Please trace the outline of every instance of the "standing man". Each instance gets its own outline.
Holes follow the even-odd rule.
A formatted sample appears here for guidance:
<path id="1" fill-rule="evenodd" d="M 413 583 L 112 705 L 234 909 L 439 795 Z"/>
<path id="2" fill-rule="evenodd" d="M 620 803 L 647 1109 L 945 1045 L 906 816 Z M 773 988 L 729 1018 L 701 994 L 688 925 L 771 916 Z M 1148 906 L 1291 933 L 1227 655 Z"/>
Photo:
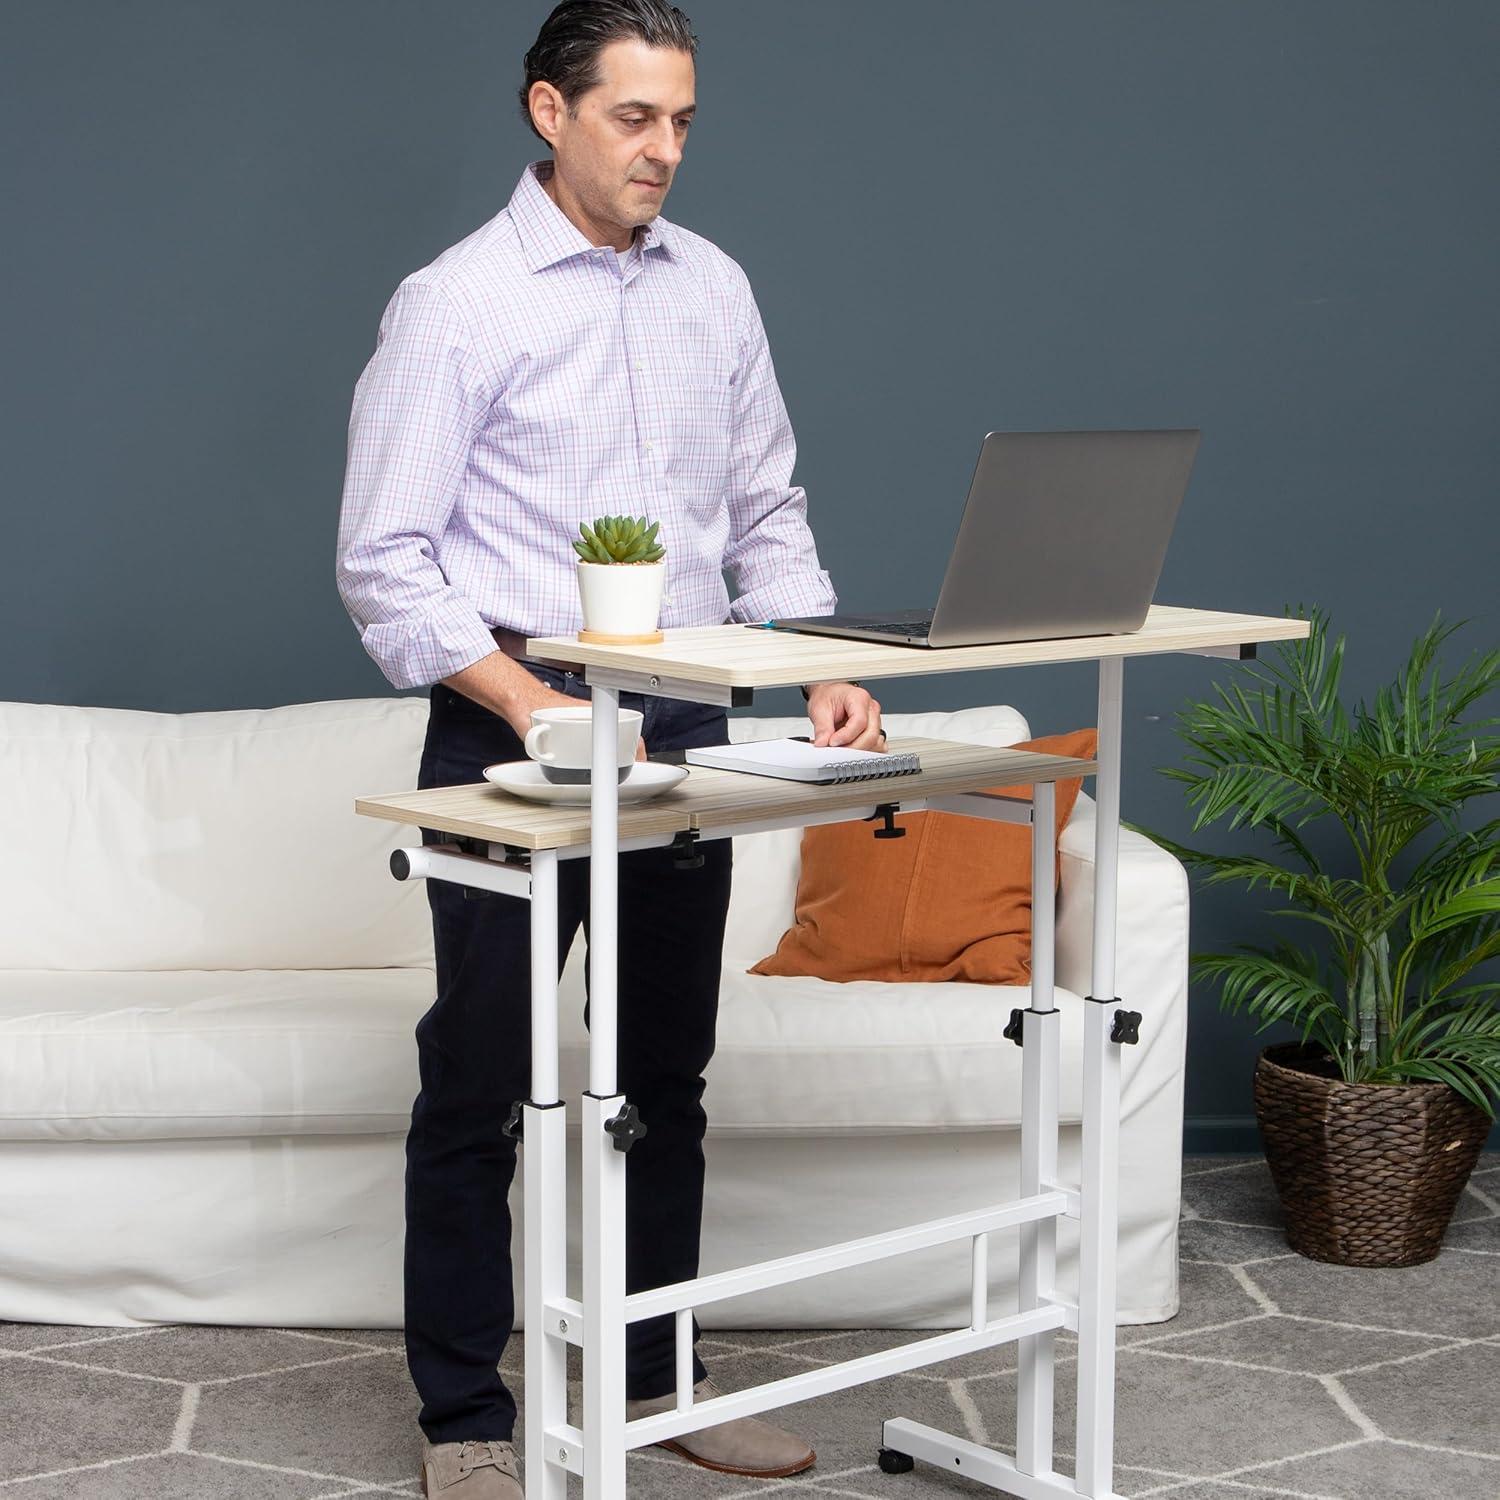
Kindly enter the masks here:
<path id="1" fill-rule="evenodd" d="M 366 649 L 395 687 L 431 686 L 420 787 L 478 783 L 485 765 L 522 758 L 532 710 L 589 698 L 580 668 L 527 661 L 526 637 L 571 634 L 581 625 L 572 542 L 581 522 L 616 511 L 660 518 L 668 575 L 661 622 L 665 629 L 834 611 L 837 599 L 807 524 L 805 492 L 790 483 L 796 448 L 755 300 L 741 267 L 707 240 L 660 217 L 695 111 L 695 39 L 686 16 L 663 0 L 562 0 L 526 56 L 521 112 L 552 156 L 527 165 L 504 211 L 401 282 L 381 319 L 377 349 L 355 387 L 338 541 L 337 587 Z M 512 1439 L 517 1406 L 496 1369 L 514 1321 L 508 1203 L 516 1146 L 500 1132 L 512 1102 L 529 1097 L 529 910 L 506 897 L 472 900 L 451 882 L 429 881 L 438 997 L 416 1027 L 421 1082 L 406 1147 L 405 1329 L 407 1362 L 420 1399 L 424 1493 L 452 1500 L 522 1500 Z M 731 866 L 730 840 L 705 843 L 701 868 L 678 870 L 665 849 L 624 853 L 619 883 L 619 1084 L 650 1129 L 627 1156 L 628 1292 L 696 1277 L 703 1188 L 703 1071 L 712 1054 Z M 815 1462 L 808 1443 L 763 1421 L 728 1421 L 663 1445 L 708 1468 L 765 1478 L 797 1473 Z M 627 1340 L 628 1418 L 673 1405 L 673 1318 L 631 1324 Z M 645 712 L 638 751 L 728 743 L 722 707 L 625 693 L 620 705 Z M 856 683 L 804 687 L 816 743 L 880 747 L 879 705 Z M 560 863 L 558 955 L 565 959 L 580 920 L 589 934 L 589 859 Z M 717 1394 L 694 1354 L 698 1397 Z"/>

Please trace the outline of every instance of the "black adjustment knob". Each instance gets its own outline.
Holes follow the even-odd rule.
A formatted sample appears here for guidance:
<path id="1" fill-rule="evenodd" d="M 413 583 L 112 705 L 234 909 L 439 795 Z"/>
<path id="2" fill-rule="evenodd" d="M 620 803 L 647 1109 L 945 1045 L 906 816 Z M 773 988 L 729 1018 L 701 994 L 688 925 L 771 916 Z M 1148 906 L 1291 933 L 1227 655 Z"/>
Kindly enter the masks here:
<path id="1" fill-rule="evenodd" d="M 1008 1022 L 1001 1032 L 1003 1036 L 1011 1040 L 1018 1046 L 1023 1045 L 1023 1022 L 1024 1010 L 1020 1008 L 1012 1008 Z"/>
<path id="2" fill-rule="evenodd" d="M 627 1102 L 616 1116 L 607 1121 L 604 1128 L 613 1139 L 616 1151 L 626 1152 L 647 1133 L 647 1127 L 640 1117 L 636 1106 Z"/>
<path id="3" fill-rule="evenodd" d="M 408 850 L 402 847 L 392 850 L 389 860 L 389 867 L 392 875 L 399 881 L 404 881 L 411 877 L 411 864 Z"/>
<path id="4" fill-rule="evenodd" d="M 523 1112 L 525 1101 L 518 1100 L 513 1103 L 507 1118 L 501 1128 L 501 1133 L 509 1139 L 520 1141 L 523 1137 Z"/>
<path id="5" fill-rule="evenodd" d="M 878 804 L 874 813 L 861 821 L 870 821 L 881 820 L 881 825 L 874 830 L 874 837 L 878 839 L 886 839 L 904 837 L 907 830 L 903 827 L 898 827 L 894 821 L 894 816 L 899 807 L 897 803 Z"/>
<path id="6" fill-rule="evenodd" d="M 674 837 L 669 849 L 674 867 L 678 869 L 689 869 L 703 867 L 704 857 L 698 845 L 698 835 L 696 830 L 681 830 Z"/>
<path id="7" fill-rule="evenodd" d="M 1115 1010 L 1110 1036 L 1112 1042 L 1124 1044 L 1137 1044 L 1139 1040 L 1139 1028 L 1142 1018 L 1141 1012 L 1122 1010 Z"/>

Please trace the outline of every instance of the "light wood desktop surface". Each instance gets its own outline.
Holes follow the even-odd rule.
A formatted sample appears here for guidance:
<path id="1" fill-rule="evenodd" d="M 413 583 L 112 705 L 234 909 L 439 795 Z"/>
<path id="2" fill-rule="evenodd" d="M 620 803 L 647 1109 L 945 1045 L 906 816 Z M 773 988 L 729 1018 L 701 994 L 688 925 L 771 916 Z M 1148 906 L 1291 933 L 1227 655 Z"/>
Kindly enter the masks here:
<path id="1" fill-rule="evenodd" d="M 1132 632 L 975 646 L 931 648 L 869 642 L 729 624 L 665 629 L 665 641 L 654 645 L 608 645 L 579 642 L 574 636 L 529 637 L 526 650 L 533 659 L 577 662 L 616 674 L 659 679 L 658 691 L 677 683 L 695 683 L 721 692 L 726 703 L 732 688 L 753 688 L 851 679 L 866 683 L 881 678 L 1171 652 L 1224 652 L 1266 641 L 1299 639 L 1309 635 L 1309 621 L 1290 617 L 1266 616 L 1153 604 L 1141 629 Z"/>
<path id="2" fill-rule="evenodd" d="M 815 784 L 693 765 L 679 786 L 644 802 L 618 806 L 620 840 L 745 824 L 801 813 L 863 807 L 882 801 L 912 800 L 934 795 L 1095 774 L 1097 762 L 1033 752 L 909 736 L 889 740 L 888 751 L 917 750 L 923 767 L 918 773 L 854 782 Z M 356 813 L 531 850 L 590 844 L 589 805 L 538 804 L 516 796 L 489 782 L 358 798 Z"/>

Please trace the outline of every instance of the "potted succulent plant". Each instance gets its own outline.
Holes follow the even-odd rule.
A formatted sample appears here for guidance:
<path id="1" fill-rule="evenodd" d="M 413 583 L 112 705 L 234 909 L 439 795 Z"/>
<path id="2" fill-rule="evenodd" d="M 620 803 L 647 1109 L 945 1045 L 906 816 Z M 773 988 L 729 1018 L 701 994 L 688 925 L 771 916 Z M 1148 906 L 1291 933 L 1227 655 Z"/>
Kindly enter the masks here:
<path id="1" fill-rule="evenodd" d="M 1285 857 L 1195 851 L 1151 831 L 1148 835 L 1214 884 L 1239 880 L 1264 886 L 1290 903 L 1270 915 L 1314 924 L 1329 952 L 1288 942 L 1191 957 L 1194 975 L 1222 981 L 1221 1005 L 1271 1025 L 1295 1024 L 1301 1040 L 1265 1047 L 1252 1080 L 1256 1115 L 1293 1249 L 1313 1259 L 1351 1265 L 1410 1265 L 1433 1259 L 1495 1115 L 1500 1079 L 1500 982 L 1476 980 L 1472 971 L 1500 953 L 1500 818 L 1464 830 L 1457 815 L 1469 800 L 1495 794 L 1500 755 L 1495 719 L 1459 720 L 1500 682 L 1500 651 L 1490 651 L 1443 679 L 1437 647 L 1462 621 L 1441 628 L 1435 616 L 1394 682 L 1349 714 L 1337 698 L 1345 640 L 1327 648 L 1327 617 L 1314 609 L 1308 637 L 1278 646 L 1283 661 L 1266 675 L 1246 668 L 1259 689 L 1217 688 L 1219 703 L 1194 703 L 1178 715 L 1178 731 L 1192 748 L 1187 767 L 1158 768 L 1187 787 L 1197 830 L 1229 814 L 1229 829 L 1265 829 Z M 1299 829 L 1327 819 L 1343 831 L 1338 852 L 1319 857 Z M 1414 844 L 1430 832 L 1436 837 L 1422 853 Z"/>
<path id="2" fill-rule="evenodd" d="M 592 526 L 580 523 L 581 537 L 571 543 L 580 556 L 577 565 L 583 624 L 579 640 L 621 643 L 658 642 L 664 638 L 658 626 L 665 574 L 665 548 L 657 539 L 659 521 L 648 524 L 646 517 L 600 516 Z"/>

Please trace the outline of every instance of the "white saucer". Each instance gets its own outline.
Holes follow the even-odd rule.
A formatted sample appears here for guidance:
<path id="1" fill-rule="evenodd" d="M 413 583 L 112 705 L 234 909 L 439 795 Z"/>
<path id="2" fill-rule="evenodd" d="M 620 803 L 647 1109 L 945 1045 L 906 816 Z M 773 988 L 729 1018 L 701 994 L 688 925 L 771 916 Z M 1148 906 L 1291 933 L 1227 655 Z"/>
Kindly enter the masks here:
<path id="1" fill-rule="evenodd" d="M 548 781 L 537 764 L 528 759 L 486 766 L 483 773 L 486 779 L 517 796 L 536 801 L 556 804 L 587 805 L 590 801 L 591 788 L 589 783 L 561 784 Z M 617 785 L 618 801 L 621 805 L 649 799 L 677 786 L 688 774 L 688 767 L 649 761 L 633 763 L 625 780 Z"/>

